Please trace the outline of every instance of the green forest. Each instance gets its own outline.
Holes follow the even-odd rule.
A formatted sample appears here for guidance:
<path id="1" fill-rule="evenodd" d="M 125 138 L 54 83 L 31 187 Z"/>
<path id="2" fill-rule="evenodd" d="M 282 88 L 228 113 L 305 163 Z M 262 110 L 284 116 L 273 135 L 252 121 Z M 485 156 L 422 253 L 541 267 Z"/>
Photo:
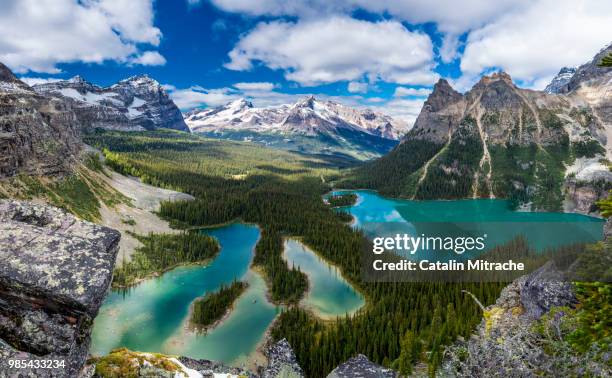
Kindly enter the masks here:
<path id="1" fill-rule="evenodd" d="M 245 282 L 235 281 L 230 286 L 223 285 L 218 291 L 208 294 L 201 298 L 194 301 L 191 318 L 191 323 L 199 329 L 204 330 L 222 318 L 235 301 L 246 289 L 248 285 Z"/>
<path id="2" fill-rule="evenodd" d="M 218 253 L 220 248 L 216 240 L 212 237 L 195 232 L 183 232 L 176 234 L 150 234 L 145 236 L 132 234 L 144 245 L 136 249 L 129 261 L 123 260 L 122 264 L 115 269 L 112 286 L 116 288 L 127 288 L 152 275 L 166 271 L 180 264 L 191 263 L 204 263 L 215 257 Z"/>
<path id="3" fill-rule="evenodd" d="M 360 250 L 369 242 L 360 231 L 353 229 L 346 224 L 346 216 L 339 215 L 321 199 L 331 189 L 328 183 L 340 175 L 332 161 L 235 142 L 215 141 L 174 131 L 138 132 L 128 133 L 99 131 L 86 137 L 86 141 L 104 151 L 108 165 L 119 171 L 140 177 L 147 183 L 186 192 L 196 197 L 195 201 L 163 203 L 159 214 L 177 225 L 202 226 L 219 224 L 237 219 L 258 224 L 263 232 L 256 248 L 254 262 L 264 273 L 272 299 L 279 303 L 296 303 L 303 295 L 307 287 L 306 277 L 299 270 L 288 267 L 282 258 L 282 237 L 291 236 L 300 237 L 302 242 L 341 269 L 343 274 L 366 298 L 367 305 L 355 315 L 329 323 L 322 323 L 311 314 L 294 305 L 280 315 L 272 334 L 275 340 L 286 336 L 294 347 L 299 361 L 309 377 L 323 377 L 336 366 L 357 353 L 362 353 L 375 362 L 390 366 L 398 363 L 403 348 L 414 348 L 406 340 L 407 336 L 423 345 L 424 352 L 417 357 L 428 363 L 432 373 L 442 360 L 443 347 L 458 335 L 467 336 L 483 316 L 476 304 L 460 290 L 466 289 L 475 294 L 485 305 L 493 302 L 502 288 L 502 284 L 374 283 L 362 282 L 360 274 Z M 437 146 L 422 144 L 424 161 L 437 152 Z"/>
<path id="4" fill-rule="evenodd" d="M 355 204 L 357 199 L 357 195 L 353 193 L 347 193 L 349 194 L 344 194 L 334 195 L 327 197 L 327 200 L 330 206 L 335 207 L 351 206 Z"/>

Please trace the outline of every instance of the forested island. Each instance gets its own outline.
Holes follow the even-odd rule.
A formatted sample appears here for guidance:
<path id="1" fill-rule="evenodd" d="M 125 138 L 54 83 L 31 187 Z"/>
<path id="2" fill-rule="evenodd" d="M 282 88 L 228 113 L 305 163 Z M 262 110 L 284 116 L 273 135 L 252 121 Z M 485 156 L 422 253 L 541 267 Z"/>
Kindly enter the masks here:
<path id="1" fill-rule="evenodd" d="M 344 194 L 332 195 L 327 198 L 328 203 L 333 207 L 336 207 L 351 206 L 355 204 L 357 200 L 357 195 L 353 193 L 346 193 L 348 194 Z"/>
<path id="2" fill-rule="evenodd" d="M 224 285 L 217 291 L 208 294 L 201 298 L 194 301 L 190 320 L 192 325 L 199 330 L 205 331 L 209 327 L 223 318 L 223 317 L 233 305 L 236 299 L 245 291 L 248 286 L 245 282 L 235 281 L 228 286 Z"/>
<path id="3" fill-rule="evenodd" d="M 112 284 L 113 288 L 127 288 L 136 284 L 146 278 L 163 272 L 182 264 L 197 263 L 203 263 L 215 257 L 221 248 L 213 237 L 195 232 L 182 232 L 177 234 L 165 234 L 133 235 L 144 245 L 136 250 L 129 261 L 123 260 L 122 264 L 116 267 Z"/>

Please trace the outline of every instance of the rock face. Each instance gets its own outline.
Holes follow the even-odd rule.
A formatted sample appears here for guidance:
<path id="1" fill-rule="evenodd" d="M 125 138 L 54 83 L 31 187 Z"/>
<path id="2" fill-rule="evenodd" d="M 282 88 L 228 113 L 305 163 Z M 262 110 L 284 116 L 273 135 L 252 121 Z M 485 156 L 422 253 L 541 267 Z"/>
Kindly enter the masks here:
<path id="1" fill-rule="evenodd" d="M 397 372 L 370 362 L 366 356 L 359 354 L 340 365 L 329 374 L 326 378 L 393 378 L 398 377 Z"/>
<path id="2" fill-rule="evenodd" d="M 61 100 L 46 98 L 36 93 L 24 83 L 17 79 L 7 67 L 0 63 L 0 178 L 16 175 L 19 171 L 29 174 L 52 175 L 61 174 L 69 171 L 73 156 L 80 150 L 80 142 L 78 136 L 79 123 L 70 105 Z"/>
<path id="3" fill-rule="evenodd" d="M 325 101 L 309 96 L 291 104 L 262 108 L 254 107 L 252 103 L 243 98 L 214 109 L 197 109 L 185 114 L 185 120 L 192 132 L 198 132 L 210 137 L 238 140 L 248 140 L 268 146 L 312 153 L 346 153 L 352 156 L 369 158 L 383 154 L 393 148 L 407 129 L 407 125 L 386 115 L 369 110 L 356 109 L 331 101 Z"/>
<path id="4" fill-rule="evenodd" d="M 606 362 L 594 357 L 590 354 L 572 353 L 566 350 L 562 353 L 547 353 L 544 349 L 553 345 L 552 340 L 558 342 L 562 332 L 569 332 L 562 324 L 565 313 L 560 311 L 551 316 L 550 310 L 557 306 L 567 306 L 571 308 L 577 303 L 572 284 L 563 278 L 564 274 L 551 261 L 528 275 L 518 279 L 503 289 L 495 304 L 485 309 L 483 321 L 469 340 L 460 340 L 448 349 L 440 372 L 441 376 L 467 377 L 508 376 L 516 377 L 555 376 L 609 376 L 612 372 Z M 545 340 L 535 326 L 545 313 L 548 317 L 545 322 L 549 338 Z"/>
<path id="5" fill-rule="evenodd" d="M 266 355 L 268 359 L 268 366 L 263 371 L 261 375 L 262 378 L 295 378 L 304 377 L 303 371 L 297 362 L 297 359 L 290 345 L 286 339 L 283 339 L 267 348 Z"/>
<path id="6" fill-rule="evenodd" d="M 120 235 L 117 231 L 79 220 L 59 209 L 25 202 L 2 200 L 0 204 L 0 258 L 3 262 L 0 266 L 0 358 L 3 362 L 0 366 L 0 376 L 17 377 L 74 377 L 82 367 L 88 355 L 91 327 L 94 319 L 110 285 Z M 7 361 L 11 359 L 32 361 L 39 360 L 54 360 L 63 361 L 64 367 L 59 369 L 37 368 L 35 364 L 24 369 L 10 369 Z"/>
<path id="7" fill-rule="evenodd" d="M 500 72 L 484 77 L 463 95 L 456 91 L 443 78 L 437 83 L 425 103 L 413 127 L 394 150 L 379 160 L 356 170 L 354 185 L 376 189 L 391 195 L 420 199 L 507 198 L 518 204 L 528 204 L 531 210 L 561 211 L 565 197 L 563 177 L 570 178 L 570 170 L 584 188 L 598 180 L 612 186 L 612 177 L 602 158 L 612 159 L 612 68 L 597 67 L 602 57 L 612 50 L 610 46 L 597 55 L 592 62 L 580 67 L 570 78 L 571 70 L 565 69 L 561 71 L 567 83 L 555 94 L 516 87 L 508 73 Z M 575 206 L 576 211 L 588 211 L 594 202 L 583 202 L 589 196 L 585 193 Z"/>
<path id="8" fill-rule="evenodd" d="M 574 67 L 563 67 L 550 83 L 545 87 L 544 91 L 550 94 L 554 94 L 561 93 L 567 85 L 575 73 L 577 69 Z"/>
<path id="9" fill-rule="evenodd" d="M 159 83 L 145 75 L 140 75 L 123 80 L 109 87 L 103 88 L 92 84 L 77 76 L 71 79 L 57 82 L 35 85 L 34 90 L 43 95 L 59 98 L 73 105 L 78 119 L 85 129 L 102 128 L 128 131 L 158 128 L 165 128 L 188 131 L 180 111 Z"/>

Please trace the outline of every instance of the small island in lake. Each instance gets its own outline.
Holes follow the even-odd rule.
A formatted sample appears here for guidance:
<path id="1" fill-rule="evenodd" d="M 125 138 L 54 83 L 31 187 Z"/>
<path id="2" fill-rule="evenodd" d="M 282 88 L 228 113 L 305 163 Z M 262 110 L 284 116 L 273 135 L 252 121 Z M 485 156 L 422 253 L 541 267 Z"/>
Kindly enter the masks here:
<path id="1" fill-rule="evenodd" d="M 231 307 L 236 300 L 248 287 L 247 283 L 239 281 L 234 281 L 231 285 L 227 286 L 223 285 L 218 291 L 210 293 L 201 298 L 194 300 L 191 318 L 191 324 L 199 330 L 205 331 L 215 323 L 221 320 Z"/>

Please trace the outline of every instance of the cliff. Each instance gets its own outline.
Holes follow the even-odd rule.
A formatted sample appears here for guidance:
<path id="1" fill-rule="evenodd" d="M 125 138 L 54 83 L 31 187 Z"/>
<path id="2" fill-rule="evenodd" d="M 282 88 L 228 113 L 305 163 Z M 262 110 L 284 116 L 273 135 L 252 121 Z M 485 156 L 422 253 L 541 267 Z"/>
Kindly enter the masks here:
<path id="1" fill-rule="evenodd" d="M 0 377 L 75 377 L 87 359 L 92 323 L 104 299 L 111 282 L 115 258 L 118 251 L 119 233 L 114 230 L 79 220 L 73 216 L 55 208 L 25 202 L 2 200 L 0 204 L 0 313 Z M 52 360 L 63 361 L 64 368 L 51 369 L 40 367 L 41 360 Z M 25 360 L 33 363 L 17 370 L 10 367 L 9 360 Z"/>

